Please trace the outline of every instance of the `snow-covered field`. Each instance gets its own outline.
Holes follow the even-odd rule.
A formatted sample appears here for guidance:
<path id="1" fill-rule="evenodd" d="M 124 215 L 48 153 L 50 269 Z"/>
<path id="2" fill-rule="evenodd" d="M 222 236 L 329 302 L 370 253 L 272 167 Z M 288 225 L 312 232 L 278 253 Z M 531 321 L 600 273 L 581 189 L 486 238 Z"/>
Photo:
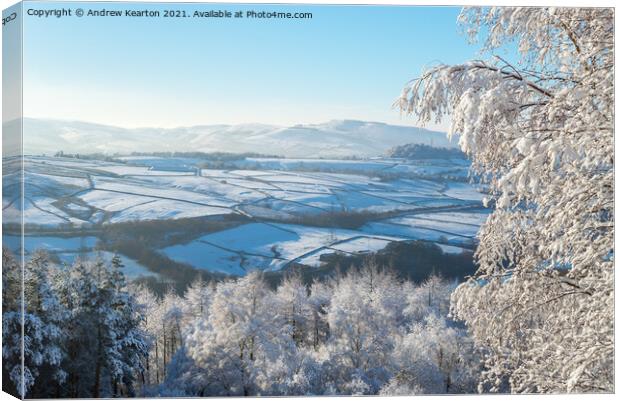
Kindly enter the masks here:
<path id="1" fill-rule="evenodd" d="M 172 259 L 191 264 L 197 267 L 232 274 L 243 274 L 251 269 L 278 270 L 293 262 L 314 266 L 318 264 L 310 261 L 312 256 L 323 251 L 351 253 L 383 249 L 389 242 L 403 239 L 396 237 L 386 237 L 380 238 L 364 235 L 354 230 L 325 228 L 286 224 L 251 223 L 238 227 L 203 236 L 188 244 L 176 245 L 163 249 L 164 253 Z"/>
<path id="2" fill-rule="evenodd" d="M 318 266 L 321 254 L 338 252 L 354 254 L 382 249 L 390 242 L 417 239 L 440 243 L 452 252 L 472 247 L 478 229 L 489 212 L 482 211 L 481 201 L 484 195 L 477 186 L 464 182 L 459 177 L 467 175 L 467 165 L 461 160 L 426 160 L 419 163 L 394 159 L 343 160 L 303 159 L 247 159 L 237 162 L 231 170 L 204 169 L 200 159 L 126 156 L 116 162 L 39 156 L 27 158 L 23 213 L 24 221 L 31 231 L 60 229 L 64 233 L 86 229 L 95 232 L 104 225 L 151 220 L 159 221 L 198 218 L 212 219 L 236 215 L 247 223 L 233 228 L 200 236 L 182 243 L 172 243 L 156 251 L 175 261 L 203 269 L 238 275 L 255 268 L 277 270 L 294 263 Z M 20 223 L 19 199 L 13 196 L 20 175 L 4 175 L 3 223 Z M 313 227 L 314 216 L 343 216 L 364 216 L 366 223 L 355 229 Z M 55 253 L 64 260 L 77 254 L 74 244 L 63 244 L 59 236 L 59 245 L 41 240 L 38 245 Z M 128 258 L 135 271 L 149 271 Z M 92 243 L 81 252 L 93 252 Z M 387 170 L 395 175 L 380 175 Z"/>
<path id="3" fill-rule="evenodd" d="M 43 249 L 49 254 L 57 257 L 61 264 L 72 265 L 77 258 L 91 260 L 95 260 L 99 258 L 107 262 L 110 262 L 115 253 L 105 251 L 95 250 L 98 239 L 92 236 L 72 237 L 42 236 L 24 236 L 23 247 L 26 257 L 36 250 Z M 151 276 L 156 277 L 157 275 L 136 261 L 123 255 L 120 255 L 122 263 L 124 264 L 124 272 L 130 278 L 134 278 L 140 276 Z M 14 235 L 3 235 L 3 246 L 7 247 L 16 254 L 22 248 L 21 237 Z"/>

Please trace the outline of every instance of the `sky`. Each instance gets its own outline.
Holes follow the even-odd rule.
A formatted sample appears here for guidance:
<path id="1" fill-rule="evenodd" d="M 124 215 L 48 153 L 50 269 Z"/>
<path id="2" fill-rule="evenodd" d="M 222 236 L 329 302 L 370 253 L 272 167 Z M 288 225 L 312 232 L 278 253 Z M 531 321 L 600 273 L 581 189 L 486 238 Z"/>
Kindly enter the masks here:
<path id="1" fill-rule="evenodd" d="M 335 119 L 354 119 L 404 125 L 418 125 L 412 117 L 401 116 L 392 106 L 406 82 L 420 74 L 424 67 L 440 62 L 451 64 L 477 57 L 477 47 L 468 44 L 456 22 L 460 9 L 455 7 L 257 5 L 173 4 L 172 8 L 189 13 L 209 10 L 311 12 L 313 19 L 254 19 L 83 17 L 42 18 L 28 15 L 24 16 L 24 115 L 30 117 L 79 120 L 126 127 L 171 127 L 216 124 L 259 123 L 281 125 L 320 123 Z M 82 8 L 86 10 L 165 10 L 171 5 L 137 3 L 26 3 L 24 9 Z M 430 128 L 446 130 L 445 123 Z"/>

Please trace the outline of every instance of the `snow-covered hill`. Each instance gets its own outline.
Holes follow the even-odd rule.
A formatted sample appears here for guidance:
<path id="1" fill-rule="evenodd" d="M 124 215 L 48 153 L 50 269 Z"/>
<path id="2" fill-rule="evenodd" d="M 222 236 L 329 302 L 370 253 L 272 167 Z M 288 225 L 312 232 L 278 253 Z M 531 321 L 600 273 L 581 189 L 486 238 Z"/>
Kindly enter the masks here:
<path id="1" fill-rule="evenodd" d="M 128 129 L 84 122 L 25 118 L 24 123 L 24 149 L 27 154 L 52 154 L 61 150 L 67 153 L 118 153 L 168 151 L 230 152 L 234 153 L 253 152 L 290 157 L 329 157 L 336 158 L 348 156 L 372 157 L 382 155 L 392 147 L 409 143 L 417 143 L 443 147 L 456 147 L 456 141 L 449 142 L 444 133 L 414 127 L 398 126 L 381 123 L 346 120 L 336 120 L 321 124 L 298 125 L 287 127 L 257 124 L 229 125 L 210 125 L 167 129 L 155 128 Z"/>

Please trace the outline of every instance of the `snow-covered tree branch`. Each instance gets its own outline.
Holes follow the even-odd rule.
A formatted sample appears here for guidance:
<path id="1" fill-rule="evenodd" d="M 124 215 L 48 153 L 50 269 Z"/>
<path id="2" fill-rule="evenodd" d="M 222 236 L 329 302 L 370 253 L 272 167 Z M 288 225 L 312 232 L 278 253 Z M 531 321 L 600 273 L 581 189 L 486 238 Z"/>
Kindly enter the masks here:
<path id="1" fill-rule="evenodd" d="M 431 68 L 406 86 L 397 104 L 403 112 L 413 115 L 423 123 L 451 116 L 450 136 L 458 134 L 460 147 L 472 158 L 474 171 L 489 181 L 497 208 L 479 233 L 480 243 L 476 256 L 480 267 L 476 275 L 458 288 L 453 296 L 452 314 L 465 321 L 479 345 L 484 346 L 488 354 L 481 389 L 502 390 L 507 388 L 515 392 L 613 391 L 613 221 L 613 117 L 614 97 L 613 44 L 614 32 L 613 11 L 609 9 L 545 8 L 473 8 L 464 10 L 459 18 L 471 40 L 486 34 L 484 53 L 492 55 L 500 47 L 516 47 L 521 58 L 513 64 L 498 56 L 490 56 L 488 61 L 474 61 L 455 66 L 441 65 Z"/>

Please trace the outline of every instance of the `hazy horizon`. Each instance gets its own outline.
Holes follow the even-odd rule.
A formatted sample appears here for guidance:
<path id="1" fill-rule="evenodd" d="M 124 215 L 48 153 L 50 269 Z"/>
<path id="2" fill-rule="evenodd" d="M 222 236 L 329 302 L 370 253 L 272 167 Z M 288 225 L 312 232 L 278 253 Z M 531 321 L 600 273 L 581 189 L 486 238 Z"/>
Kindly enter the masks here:
<path id="1" fill-rule="evenodd" d="M 292 158 L 334 158 L 382 156 L 393 147 L 410 143 L 416 143 L 439 147 L 453 148 L 457 146 L 457 140 L 449 140 L 446 133 L 417 127 L 356 120 L 332 120 L 317 124 L 296 124 L 285 126 L 269 124 L 206 124 L 191 126 L 178 126 L 173 128 L 153 127 L 130 128 L 75 120 L 25 118 L 23 120 L 23 148 L 25 154 L 54 154 L 58 152 L 86 154 L 100 153 L 107 154 L 130 154 L 135 152 L 152 153 L 156 152 L 253 153 Z M 7 132 L 19 127 L 18 119 L 4 124 Z"/>
<path id="2" fill-rule="evenodd" d="M 29 115 L 9 120 L 8 123 L 19 120 L 30 120 L 79 123 L 118 128 L 129 130 L 152 129 L 157 129 L 168 130 L 182 128 L 204 127 L 225 126 L 267 126 L 277 128 L 290 128 L 300 126 L 312 126 L 323 125 L 335 122 L 359 122 L 398 127 L 418 129 L 446 135 L 448 130 L 442 130 L 438 128 L 432 128 L 426 125 L 416 124 L 416 121 L 412 119 L 403 119 L 402 123 L 393 123 L 382 121 L 366 119 L 350 118 L 333 118 L 317 122 L 305 121 L 301 121 L 296 123 L 284 124 L 252 121 L 248 122 L 234 123 L 221 122 L 217 121 L 192 124 L 185 124 L 181 122 L 167 126 L 162 126 L 151 124 L 136 126 L 117 124 L 90 120 L 56 117 L 42 117 Z"/>

